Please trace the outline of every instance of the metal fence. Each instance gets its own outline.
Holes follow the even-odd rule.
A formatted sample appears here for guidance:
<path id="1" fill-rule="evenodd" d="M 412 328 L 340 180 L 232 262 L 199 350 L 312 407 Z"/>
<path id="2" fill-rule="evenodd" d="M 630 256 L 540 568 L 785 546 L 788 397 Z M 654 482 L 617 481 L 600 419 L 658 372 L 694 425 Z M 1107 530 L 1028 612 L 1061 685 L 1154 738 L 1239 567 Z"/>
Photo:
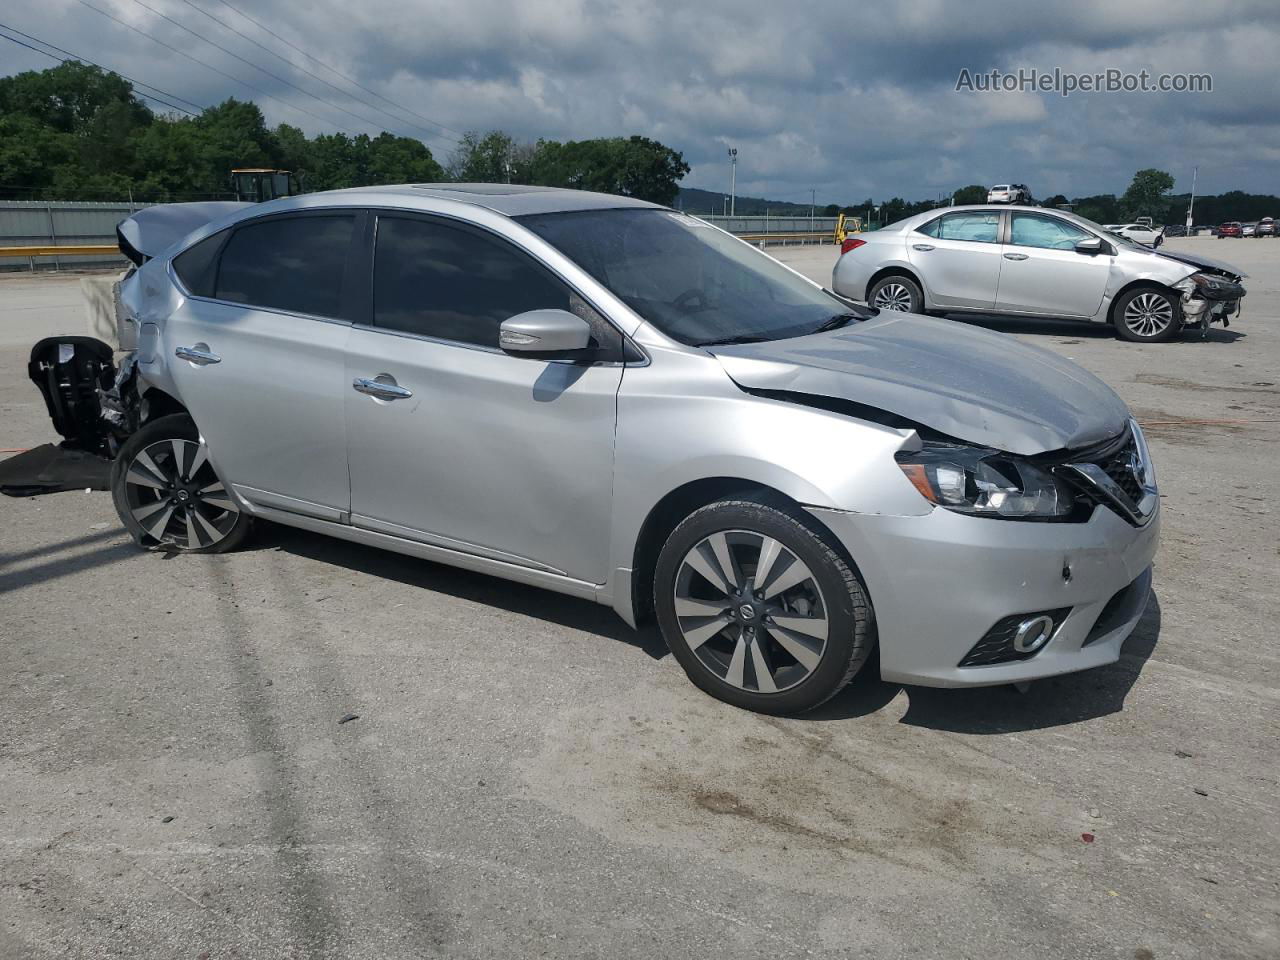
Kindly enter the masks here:
<path id="1" fill-rule="evenodd" d="M 69 255 L 30 260 L 26 257 L 4 256 L 4 247 L 43 245 L 58 246 L 114 245 L 116 223 L 149 205 L 124 202 L 26 201 L 0 200 L 0 271 L 100 267 L 115 267 L 125 262 L 122 255 Z M 738 235 L 751 237 L 753 241 L 769 243 L 830 243 L 838 222 L 832 217 L 794 217 L 748 216 L 732 217 L 710 215 L 699 218 Z"/>
<path id="2" fill-rule="evenodd" d="M 2 200 L 0 204 L 0 270 L 37 268 L 24 257 L 3 256 L 3 247 L 40 245 L 61 246 L 112 245 L 116 243 L 115 227 L 118 222 L 149 205 L 124 202 L 59 202 Z M 115 266 L 125 263 L 123 256 L 116 254 L 111 256 L 89 255 L 43 258 L 38 263 L 38 269 L 52 269 Z"/>
<path id="3" fill-rule="evenodd" d="M 827 217 L 787 216 L 783 217 L 761 216 L 731 216 L 705 215 L 698 218 L 740 236 L 748 236 L 754 239 L 776 237 L 772 240 L 765 239 L 760 242 L 785 244 L 790 243 L 831 243 L 837 224 L 837 218 Z"/>

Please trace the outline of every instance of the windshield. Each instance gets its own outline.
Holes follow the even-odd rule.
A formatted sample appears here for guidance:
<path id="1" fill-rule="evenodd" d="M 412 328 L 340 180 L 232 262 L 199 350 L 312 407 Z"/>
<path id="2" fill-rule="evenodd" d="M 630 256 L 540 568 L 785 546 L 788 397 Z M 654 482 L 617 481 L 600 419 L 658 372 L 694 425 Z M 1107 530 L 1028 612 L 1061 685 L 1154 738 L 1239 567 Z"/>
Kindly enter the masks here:
<path id="1" fill-rule="evenodd" d="M 873 315 L 805 280 L 766 255 L 699 219 L 663 209 L 609 209 L 525 216 L 516 219 L 569 257 L 662 333 L 681 342 L 694 345 L 781 339 L 812 333 L 843 318 L 856 319 Z"/>

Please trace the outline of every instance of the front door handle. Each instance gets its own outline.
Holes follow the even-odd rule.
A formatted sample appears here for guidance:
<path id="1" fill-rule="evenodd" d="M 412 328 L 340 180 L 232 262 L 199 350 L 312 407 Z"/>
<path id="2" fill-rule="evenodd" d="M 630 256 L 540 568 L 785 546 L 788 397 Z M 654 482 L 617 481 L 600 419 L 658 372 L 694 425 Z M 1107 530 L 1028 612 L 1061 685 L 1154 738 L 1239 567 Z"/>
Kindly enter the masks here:
<path id="1" fill-rule="evenodd" d="M 200 344 L 191 347 L 180 346 L 175 349 L 175 356 L 200 366 L 215 364 L 221 362 L 221 357 L 211 352 L 205 344 Z"/>
<path id="2" fill-rule="evenodd" d="M 394 379 L 385 374 L 375 378 L 357 378 L 353 380 L 353 387 L 356 391 L 379 399 L 388 401 L 413 397 L 412 391 L 395 383 Z"/>
<path id="3" fill-rule="evenodd" d="M 932 245 L 926 244 L 913 244 L 913 249 L 919 251 L 923 251 L 925 252 L 934 250 L 936 248 Z"/>
<path id="4" fill-rule="evenodd" d="M 1019 253 L 1004 253 L 1003 255 L 1005 259 L 1016 261 L 1028 260 L 1028 255 Z"/>

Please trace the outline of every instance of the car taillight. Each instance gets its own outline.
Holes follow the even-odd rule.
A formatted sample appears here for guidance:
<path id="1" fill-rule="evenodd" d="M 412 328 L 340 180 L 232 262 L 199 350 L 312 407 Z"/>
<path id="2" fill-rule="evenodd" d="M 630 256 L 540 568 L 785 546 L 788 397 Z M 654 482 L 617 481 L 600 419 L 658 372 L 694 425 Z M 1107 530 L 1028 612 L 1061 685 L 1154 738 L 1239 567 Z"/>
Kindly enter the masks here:
<path id="1" fill-rule="evenodd" d="M 866 240 L 851 237 L 844 240 L 841 245 L 841 256 L 866 244 Z"/>

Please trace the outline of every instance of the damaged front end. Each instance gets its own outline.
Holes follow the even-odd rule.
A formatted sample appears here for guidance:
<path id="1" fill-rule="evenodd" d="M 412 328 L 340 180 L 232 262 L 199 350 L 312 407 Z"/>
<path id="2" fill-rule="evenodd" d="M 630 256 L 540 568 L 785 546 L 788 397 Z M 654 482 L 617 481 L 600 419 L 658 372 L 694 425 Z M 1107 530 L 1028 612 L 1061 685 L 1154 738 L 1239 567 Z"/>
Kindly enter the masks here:
<path id="1" fill-rule="evenodd" d="M 1181 304 L 1184 326 L 1199 329 L 1204 337 L 1212 323 L 1220 322 L 1226 327 L 1230 325 L 1229 317 L 1240 314 L 1240 301 L 1247 293 L 1241 282 L 1244 276 L 1213 268 L 1206 268 L 1172 285 L 1181 295 Z"/>

